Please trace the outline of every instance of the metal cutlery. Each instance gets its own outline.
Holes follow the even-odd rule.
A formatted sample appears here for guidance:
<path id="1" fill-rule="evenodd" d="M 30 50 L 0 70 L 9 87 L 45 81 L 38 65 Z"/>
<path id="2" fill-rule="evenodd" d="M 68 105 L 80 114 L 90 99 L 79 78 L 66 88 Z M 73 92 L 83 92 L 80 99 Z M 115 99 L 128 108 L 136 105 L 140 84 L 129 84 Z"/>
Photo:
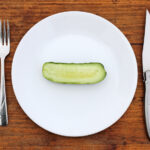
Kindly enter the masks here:
<path id="1" fill-rule="evenodd" d="M 146 12 L 146 17 L 145 32 L 144 40 L 143 51 L 142 59 L 143 61 L 143 71 L 145 86 L 145 117 L 147 132 L 150 139 L 150 15 L 148 9 Z"/>
<path id="2" fill-rule="evenodd" d="M 5 82 L 5 59 L 8 54 L 9 54 L 10 50 L 10 32 L 8 19 L 7 21 L 4 20 L 2 24 L 2 21 L 0 21 L 0 51 L 1 67 L 1 78 L 0 99 L 0 125 L 3 126 L 7 125 L 8 123 L 7 105 L 6 99 Z"/>

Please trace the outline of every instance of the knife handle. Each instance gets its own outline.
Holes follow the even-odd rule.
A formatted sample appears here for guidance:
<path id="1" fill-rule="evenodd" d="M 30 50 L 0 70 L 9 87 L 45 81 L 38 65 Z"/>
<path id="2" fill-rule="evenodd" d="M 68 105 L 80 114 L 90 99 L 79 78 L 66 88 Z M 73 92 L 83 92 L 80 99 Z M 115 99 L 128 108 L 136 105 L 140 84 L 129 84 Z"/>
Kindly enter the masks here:
<path id="1" fill-rule="evenodd" d="M 145 116 L 146 126 L 149 139 L 150 137 L 150 70 L 149 70 L 144 73 L 145 83 Z"/>

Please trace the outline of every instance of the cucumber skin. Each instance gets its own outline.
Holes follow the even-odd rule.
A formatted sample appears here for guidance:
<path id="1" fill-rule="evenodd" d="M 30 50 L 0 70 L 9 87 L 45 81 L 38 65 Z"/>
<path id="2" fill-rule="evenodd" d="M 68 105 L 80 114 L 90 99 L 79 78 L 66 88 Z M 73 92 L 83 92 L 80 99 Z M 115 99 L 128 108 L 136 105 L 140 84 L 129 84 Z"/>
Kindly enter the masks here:
<path id="1" fill-rule="evenodd" d="M 55 62 L 46 62 L 43 64 L 42 71 L 43 77 L 48 80 L 55 83 L 66 84 L 95 84 L 100 82 L 104 80 L 107 74 L 106 70 L 105 69 L 103 64 L 98 62 L 94 62 L 84 63 L 69 63 Z M 98 64 L 102 66 L 105 72 L 103 73 L 105 73 L 103 78 L 95 82 L 90 83 L 86 82 L 88 83 L 73 82 L 58 82 L 51 79 L 44 75 L 44 67 L 46 64 L 50 64 L 48 63 L 55 64 L 64 64 L 71 65 L 76 64 L 80 65 L 91 64 Z"/>

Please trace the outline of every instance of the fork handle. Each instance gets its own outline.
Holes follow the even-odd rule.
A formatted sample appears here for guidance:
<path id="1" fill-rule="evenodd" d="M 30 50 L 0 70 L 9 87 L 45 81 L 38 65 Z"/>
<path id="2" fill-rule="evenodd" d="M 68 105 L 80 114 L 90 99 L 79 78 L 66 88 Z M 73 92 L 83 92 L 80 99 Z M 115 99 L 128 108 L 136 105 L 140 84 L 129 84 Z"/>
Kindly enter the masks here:
<path id="1" fill-rule="evenodd" d="M 6 126 L 8 124 L 8 120 L 7 107 L 6 97 L 5 84 L 5 63 L 4 65 L 5 58 L 1 58 L 1 83 L 0 98 L 0 125 L 2 126 Z"/>

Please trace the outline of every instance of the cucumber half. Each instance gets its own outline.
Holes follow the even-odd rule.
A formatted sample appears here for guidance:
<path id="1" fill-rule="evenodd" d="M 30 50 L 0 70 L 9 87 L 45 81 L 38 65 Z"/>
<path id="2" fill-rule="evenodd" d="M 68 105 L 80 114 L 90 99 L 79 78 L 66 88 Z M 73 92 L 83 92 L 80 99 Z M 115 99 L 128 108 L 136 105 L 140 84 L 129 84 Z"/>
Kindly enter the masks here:
<path id="1" fill-rule="evenodd" d="M 100 63 L 59 63 L 51 62 L 47 62 L 43 64 L 43 68 L 42 72 L 44 77 L 49 80 L 53 82 L 68 84 L 92 84 L 97 83 L 103 80 L 106 76 L 106 72 L 103 65 Z"/>

